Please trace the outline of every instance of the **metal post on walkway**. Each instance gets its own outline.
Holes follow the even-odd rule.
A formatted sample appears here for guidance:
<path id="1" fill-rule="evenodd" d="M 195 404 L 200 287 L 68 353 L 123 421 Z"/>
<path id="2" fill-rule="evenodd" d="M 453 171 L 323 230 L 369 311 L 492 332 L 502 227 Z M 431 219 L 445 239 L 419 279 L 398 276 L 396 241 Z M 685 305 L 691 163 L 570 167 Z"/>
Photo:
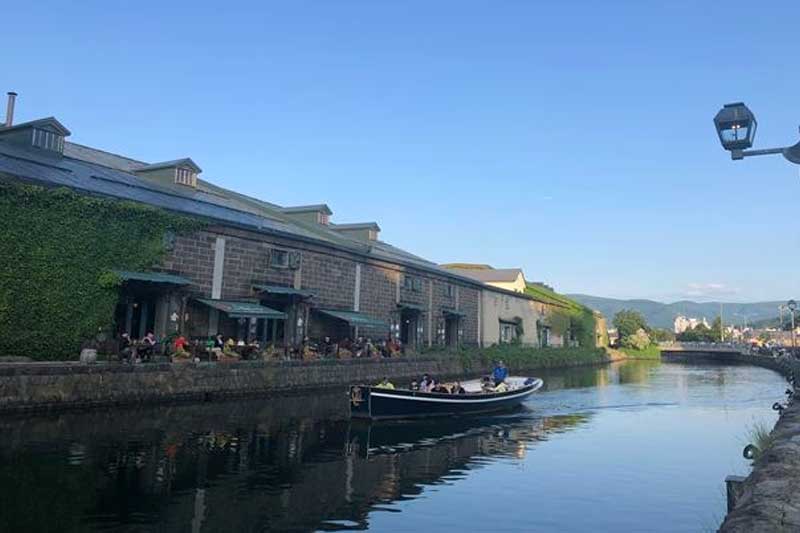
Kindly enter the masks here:
<path id="1" fill-rule="evenodd" d="M 797 307 L 797 304 L 795 300 L 790 300 L 787 302 L 787 306 L 791 313 L 791 334 L 792 352 L 792 356 L 795 357 L 796 355 L 796 345 L 795 322 L 795 311 Z"/>

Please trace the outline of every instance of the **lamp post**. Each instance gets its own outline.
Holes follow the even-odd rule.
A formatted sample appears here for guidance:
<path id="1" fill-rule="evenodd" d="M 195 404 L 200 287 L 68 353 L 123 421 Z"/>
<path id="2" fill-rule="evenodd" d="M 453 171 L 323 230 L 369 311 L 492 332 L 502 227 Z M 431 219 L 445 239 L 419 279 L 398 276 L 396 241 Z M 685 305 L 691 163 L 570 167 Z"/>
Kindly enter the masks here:
<path id="1" fill-rule="evenodd" d="M 789 300 L 786 304 L 791 313 L 791 331 L 792 351 L 792 355 L 795 356 L 796 341 L 795 334 L 795 311 L 797 307 L 797 303 L 793 300 Z"/>
<path id="2" fill-rule="evenodd" d="M 800 164 L 800 141 L 791 146 L 765 149 L 749 149 L 752 147 L 757 127 L 756 117 L 744 103 L 738 102 L 724 105 L 713 119 L 718 136 L 723 148 L 731 153 L 732 160 L 740 160 L 746 157 L 761 155 L 781 154 L 789 161 L 795 164 Z"/>

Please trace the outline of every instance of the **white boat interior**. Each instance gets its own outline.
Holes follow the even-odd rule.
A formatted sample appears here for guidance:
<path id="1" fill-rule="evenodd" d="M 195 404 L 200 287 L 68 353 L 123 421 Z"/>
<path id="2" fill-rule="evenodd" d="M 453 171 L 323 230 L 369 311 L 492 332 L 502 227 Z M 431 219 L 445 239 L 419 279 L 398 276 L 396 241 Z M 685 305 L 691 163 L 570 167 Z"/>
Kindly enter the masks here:
<path id="1" fill-rule="evenodd" d="M 540 379 L 521 376 L 509 376 L 504 381 L 507 386 L 509 391 L 518 389 L 524 386 L 526 381 L 533 379 L 541 383 Z M 461 382 L 461 385 L 467 393 L 479 393 L 483 392 L 481 379 L 474 379 L 467 381 Z"/>

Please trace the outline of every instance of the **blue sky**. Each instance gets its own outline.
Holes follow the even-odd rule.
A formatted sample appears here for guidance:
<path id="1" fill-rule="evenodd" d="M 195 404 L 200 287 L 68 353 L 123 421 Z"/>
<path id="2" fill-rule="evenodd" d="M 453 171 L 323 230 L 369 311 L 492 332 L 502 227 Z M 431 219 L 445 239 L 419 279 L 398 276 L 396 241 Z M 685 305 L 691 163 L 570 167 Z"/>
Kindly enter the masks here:
<path id="1" fill-rule="evenodd" d="M 618 297 L 747 301 L 798 297 L 799 225 L 793 222 L 800 193 L 799 169 L 777 156 L 732 162 L 716 141 L 711 119 L 723 102 L 745 100 L 759 118 L 757 148 L 795 143 L 800 114 L 796 106 L 800 72 L 796 67 L 798 2 L 773 2 L 767 10 L 751 2 L 567 2 L 369 1 L 271 2 L 136 2 L 11 2 L 3 8 L 5 46 L 0 54 L 0 91 L 19 91 L 17 121 L 55 114 L 73 133 L 71 140 L 152 162 L 190 156 L 204 168 L 203 178 L 282 205 L 328 202 L 337 222 L 378 221 L 384 239 L 437 262 L 464 261 L 523 268 L 529 279 L 544 280 L 562 291 Z"/>

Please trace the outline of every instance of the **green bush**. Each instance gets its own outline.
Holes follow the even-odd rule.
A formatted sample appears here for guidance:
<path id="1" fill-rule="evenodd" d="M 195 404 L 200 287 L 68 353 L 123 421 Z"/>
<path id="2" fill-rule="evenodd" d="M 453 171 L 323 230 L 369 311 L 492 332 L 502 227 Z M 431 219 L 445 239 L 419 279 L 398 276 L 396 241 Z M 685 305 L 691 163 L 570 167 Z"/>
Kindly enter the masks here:
<path id="1" fill-rule="evenodd" d="M 622 352 L 628 357 L 634 359 L 661 359 L 661 351 L 657 344 L 651 344 L 642 349 L 636 349 L 629 347 L 622 347 L 618 350 Z"/>
<path id="2" fill-rule="evenodd" d="M 164 235 L 166 231 L 184 232 L 199 228 L 199 222 L 136 203 L 80 195 L 67 189 L 52 190 L 30 185 L 0 184 L 0 247 L 5 255 L 0 267 L 0 355 L 29 357 L 46 360 L 67 359 L 76 356 L 83 342 L 110 328 L 118 296 L 119 278 L 110 270 L 146 270 L 158 263 L 164 252 Z"/>
<path id="3" fill-rule="evenodd" d="M 603 363 L 610 361 L 604 349 L 600 348 L 536 348 L 515 344 L 501 344 L 485 348 L 470 347 L 461 349 L 453 352 L 460 360 L 465 371 L 474 371 L 491 367 L 496 362 L 502 359 L 511 371 L 517 371 L 538 368 L 550 368 Z"/>

